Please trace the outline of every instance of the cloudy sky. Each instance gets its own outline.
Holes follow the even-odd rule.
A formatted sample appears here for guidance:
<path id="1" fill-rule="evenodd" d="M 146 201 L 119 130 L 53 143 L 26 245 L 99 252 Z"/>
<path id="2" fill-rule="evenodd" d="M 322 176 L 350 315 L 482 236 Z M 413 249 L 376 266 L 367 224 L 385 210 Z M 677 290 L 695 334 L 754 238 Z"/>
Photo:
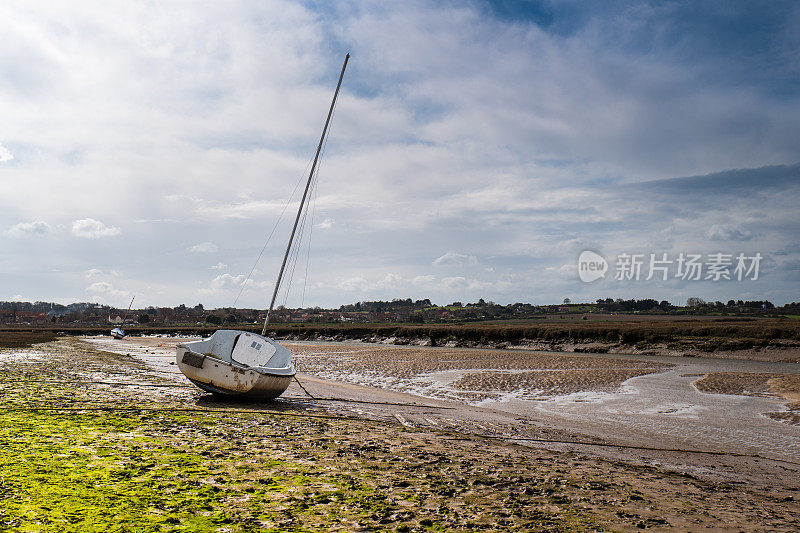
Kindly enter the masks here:
<path id="1" fill-rule="evenodd" d="M 345 53 L 352 53 L 296 265 L 286 305 L 338 305 L 366 299 L 429 298 L 440 304 L 459 301 L 535 302 L 590 301 L 602 297 L 650 297 L 682 303 L 691 295 L 713 300 L 768 298 L 777 304 L 800 299 L 800 7 L 796 2 L 487 2 L 315 2 L 255 1 L 201 3 L 154 1 L 57 3 L 5 0 L 0 11 L 0 300 L 98 301 L 123 307 L 134 293 L 139 305 L 231 306 L 287 202 L 289 206 L 238 301 L 239 306 L 266 307 L 288 234 L 293 192 L 311 159 Z M 674 264 L 666 277 L 646 278 L 650 254 L 673 261 L 681 254 L 761 254 L 758 279 L 683 280 Z M 577 258 L 586 249 L 608 258 L 607 276 L 588 284 L 577 279 Z M 642 279 L 614 279 L 619 254 L 643 255 Z"/>

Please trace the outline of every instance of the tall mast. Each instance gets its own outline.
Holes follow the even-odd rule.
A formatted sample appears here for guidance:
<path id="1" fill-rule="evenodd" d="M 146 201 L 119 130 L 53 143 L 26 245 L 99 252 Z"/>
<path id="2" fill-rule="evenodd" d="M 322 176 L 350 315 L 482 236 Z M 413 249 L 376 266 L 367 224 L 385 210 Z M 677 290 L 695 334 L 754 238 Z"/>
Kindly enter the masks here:
<path id="1" fill-rule="evenodd" d="M 275 286 L 262 331 L 262 335 L 265 335 L 271 312 L 272 312 L 290 252 L 296 231 L 307 197 L 323 144 L 326 135 L 341 85 L 343 77 L 349 58 L 349 53 L 347 53 L 342 67 L 335 91 L 324 126 L 308 178 L 303 194 L 283 260 Z"/>
<path id="2" fill-rule="evenodd" d="M 121 325 L 124 325 L 125 322 L 132 306 L 133 302 L 135 298 L 135 295 L 134 295 L 129 305 L 129 307 L 124 317 Z"/>

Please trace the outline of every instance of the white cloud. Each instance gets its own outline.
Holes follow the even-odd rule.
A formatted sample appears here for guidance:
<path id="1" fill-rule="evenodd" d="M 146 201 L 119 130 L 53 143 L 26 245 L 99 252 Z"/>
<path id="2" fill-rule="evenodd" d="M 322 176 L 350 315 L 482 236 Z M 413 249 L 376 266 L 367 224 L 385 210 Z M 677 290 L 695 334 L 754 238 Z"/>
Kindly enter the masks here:
<path id="1" fill-rule="evenodd" d="M 331 218 L 326 218 L 321 222 L 319 223 L 314 225 L 314 227 L 319 229 L 323 229 L 323 230 L 332 228 L 334 224 L 334 220 Z"/>
<path id="2" fill-rule="evenodd" d="M 363 275 L 341 279 L 337 281 L 336 286 L 340 289 L 346 291 L 364 291 L 368 289 L 369 285 L 366 279 Z"/>
<path id="3" fill-rule="evenodd" d="M 454 291 L 458 291 L 462 290 L 468 286 L 466 278 L 459 276 L 455 277 L 447 277 L 442 279 L 442 284 L 449 290 Z"/>
<path id="4" fill-rule="evenodd" d="M 750 231 L 745 230 L 738 226 L 727 224 L 714 224 L 707 230 L 706 235 L 710 240 L 721 240 L 744 241 L 752 239 L 752 235 Z"/>
<path id="5" fill-rule="evenodd" d="M 227 273 L 214 277 L 210 283 L 210 288 L 214 290 L 225 290 L 235 288 L 239 288 L 245 280 L 245 276 L 242 274 L 234 276 L 228 273 Z"/>
<path id="6" fill-rule="evenodd" d="M 432 293 L 438 293 L 443 290 L 450 291 L 479 290 L 491 287 L 491 283 L 480 281 L 476 279 L 459 276 L 439 278 L 432 275 L 421 275 L 407 278 L 395 273 L 389 273 L 375 281 L 370 281 L 363 275 L 336 280 L 336 288 L 346 291 L 359 291 L 363 292 L 380 291 L 384 292 L 388 290 L 394 293 L 404 293 L 411 290 L 422 291 L 427 294 Z"/>
<path id="7" fill-rule="evenodd" d="M 72 223 L 71 232 L 75 237 L 94 239 L 104 237 L 115 236 L 121 234 L 121 230 L 117 227 L 107 226 L 100 221 L 90 218 L 86 218 L 84 219 L 76 220 Z"/>
<path id="8" fill-rule="evenodd" d="M 392 273 L 388 273 L 380 280 L 375 284 L 375 288 L 397 288 L 401 285 L 403 281 L 402 277 L 396 274 Z"/>
<path id="9" fill-rule="evenodd" d="M 36 221 L 32 222 L 21 222 L 14 225 L 4 232 L 7 236 L 19 238 L 29 236 L 43 235 L 47 233 L 51 230 L 50 226 L 44 221 Z"/>
<path id="10" fill-rule="evenodd" d="M 189 252 L 196 253 L 213 253 L 218 251 L 218 246 L 211 242 L 204 242 L 191 246 L 188 250 Z"/>
<path id="11" fill-rule="evenodd" d="M 1 144 L 0 145 L 0 163 L 6 162 L 11 160 L 14 159 L 14 155 L 10 152 L 10 150 Z"/>
<path id="12" fill-rule="evenodd" d="M 131 295 L 128 291 L 120 290 L 114 287 L 111 283 L 105 282 L 95 282 L 84 289 L 89 293 L 91 293 L 102 300 L 106 301 L 111 300 L 119 302 L 121 298 L 126 298 Z"/>
<path id="13" fill-rule="evenodd" d="M 486 282 L 482 282 L 476 279 L 467 278 L 460 276 L 448 277 L 442 278 L 441 283 L 446 289 L 451 291 L 476 290 L 488 289 L 492 287 L 492 283 Z"/>
<path id="14" fill-rule="evenodd" d="M 432 287 L 436 282 L 436 277 L 432 275 L 422 275 L 414 277 L 410 280 L 412 285 L 419 287 Z"/>
<path id="15" fill-rule="evenodd" d="M 217 264 L 211 266 L 210 268 L 213 270 L 223 270 L 228 268 L 228 265 L 222 262 L 218 262 Z"/>
<path id="16" fill-rule="evenodd" d="M 103 270 L 96 268 L 90 268 L 84 271 L 84 276 L 86 279 L 97 278 L 103 276 L 108 276 L 114 278 L 120 278 L 124 275 L 121 271 L 114 269 L 104 272 Z"/>
<path id="17" fill-rule="evenodd" d="M 113 290 L 113 286 L 107 282 L 96 282 L 85 288 L 88 292 L 99 293 L 106 293 Z"/>
<path id="18" fill-rule="evenodd" d="M 557 276 L 563 280 L 573 280 L 577 279 L 577 264 L 564 264 L 557 268 L 553 267 L 549 267 L 545 269 L 545 271 L 557 274 Z"/>
<path id="19" fill-rule="evenodd" d="M 473 266 L 479 264 L 476 256 L 457 253 L 450 251 L 433 261 L 432 266 L 470 265 Z"/>
<path id="20" fill-rule="evenodd" d="M 249 296 L 253 298 L 253 305 L 258 307 L 264 302 L 260 300 L 256 303 L 255 298 L 264 296 L 262 294 L 249 289 L 265 289 L 273 286 L 273 283 L 269 281 L 260 281 L 252 279 L 247 280 L 245 274 L 233 275 L 229 273 L 225 273 L 217 276 L 212 279 L 207 287 L 198 290 L 198 294 L 203 297 L 223 297 L 222 303 L 227 306 L 230 306 L 232 302 L 227 299 L 230 294 L 235 294 L 244 286 L 243 296 L 246 298 Z M 241 307 L 243 302 L 237 302 Z"/>

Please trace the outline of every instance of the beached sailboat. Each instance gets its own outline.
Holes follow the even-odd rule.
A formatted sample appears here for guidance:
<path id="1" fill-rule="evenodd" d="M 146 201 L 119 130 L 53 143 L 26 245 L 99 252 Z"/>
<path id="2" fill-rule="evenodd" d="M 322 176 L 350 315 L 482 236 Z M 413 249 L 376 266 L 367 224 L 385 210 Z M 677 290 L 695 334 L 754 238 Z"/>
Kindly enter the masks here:
<path id="1" fill-rule="evenodd" d="M 177 344 L 176 363 L 181 372 L 191 381 L 203 390 L 220 395 L 270 399 L 277 397 L 284 392 L 294 377 L 296 372 L 291 353 L 287 349 L 265 335 L 294 240 L 299 221 L 309 199 L 309 192 L 331 119 L 349 57 L 348 53 L 344 61 L 330 107 L 289 239 L 261 334 L 235 330 L 218 330 L 210 338 L 200 341 Z"/>
<path id="2" fill-rule="evenodd" d="M 123 328 L 133 303 L 135 296 L 133 296 L 131 301 L 124 317 L 119 327 L 113 328 L 110 333 L 113 338 L 118 340 L 124 338 L 126 334 Z"/>

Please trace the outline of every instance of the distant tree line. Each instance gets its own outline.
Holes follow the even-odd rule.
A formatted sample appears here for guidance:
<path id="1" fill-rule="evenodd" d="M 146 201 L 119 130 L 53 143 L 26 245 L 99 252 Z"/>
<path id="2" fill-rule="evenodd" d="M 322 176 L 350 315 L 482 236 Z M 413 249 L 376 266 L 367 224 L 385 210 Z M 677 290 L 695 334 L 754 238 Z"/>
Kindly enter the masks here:
<path id="1" fill-rule="evenodd" d="M 390 301 L 371 301 L 357 302 L 353 304 L 343 305 L 338 308 L 343 312 L 372 312 L 379 313 L 388 312 L 405 309 L 414 309 L 428 307 L 432 306 L 430 299 L 426 299 L 413 301 L 410 297 L 407 299 L 394 299 Z"/>
<path id="2" fill-rule="evenodd" d="M 687 299 L 686 306 L 690 308 L 707 309 L 764 309 L 768 310 L 775 309 L 774 304 L 767 300 L 746 301 L 740 300 L 730 300 L 726 303 L 719 301 L 711 302 L 707 302 L 698 297 L 691 297 Z"/>
<path id="3" fill-rule="evenodd" d="M 658 311 L 665 312 L 676 308 L 665 299 L 660 302 L 653 299 L 644 299 L 640 300 L 632 299 L 627 300 L 607 298 L 605 299 L 598 299 L 596 303 L 599 310 L 610 312 L 631 312 Z"/>
<path id="4" fill-rule="evenodd" d="M 290 309 L 280 306 L 273 311 L 273 323 L 285 322 L 329 323 L 345 321 L 364 322 L 404 322 L 420 324 L 474 322 L 493 320 L 517 320 L 541 318 L 552 315 L 603 313 L 640 313 L 686 315 L 712 314 L 730 316 L 769 316 L 800 315 L 800 303 L 794 302 L 778 307 L 768 300 L 735 300 L 708 302 L 699 297 L 690 297 L 684 306 L 676 306 L 665 300 L 643 299 L 601 298 L 592 303 L 574 302 L 565 297 L 562 304 L 537 305 L 520 302 L 504 305 L 480 298 L 475 303 L 455 301 L 447 305 L 435 305 L 428 299 L 400 299 L 356 302 L 331 309 L 316 307 Z M 14 323 L 27 321 L 69 323 L 105 323 L 115 317 L 124 315 L 125 309 L 85 302 L 66 305 L 47 302 L 12 302 L 0 301 L 0 323 Z M 221 326 L 226 324 L 251 323 L 263 320 L 263 311 L 252 309 L 224 308 L 208 310 L 200 303 L 192 307 L 181 304 L 174 307 L 149 307 L 142 309 L 133 309 L 128 320 L 145 324 L 206 324 Z"/>

